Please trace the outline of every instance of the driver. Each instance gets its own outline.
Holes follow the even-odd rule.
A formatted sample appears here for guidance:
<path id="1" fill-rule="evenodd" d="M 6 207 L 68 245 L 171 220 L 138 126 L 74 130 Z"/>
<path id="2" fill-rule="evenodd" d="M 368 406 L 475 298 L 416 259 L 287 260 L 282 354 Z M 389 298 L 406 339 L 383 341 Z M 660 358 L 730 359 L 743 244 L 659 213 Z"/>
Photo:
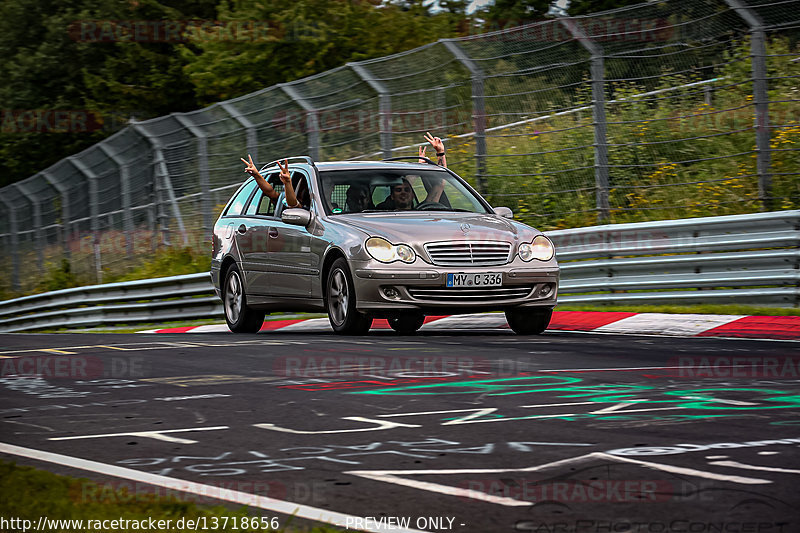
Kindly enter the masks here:
<path id="1" fill-rule="evenodd" d="M 409 210 L 413 208 L 414 192 L 412 187 L 408 179 L 403 178 L 401 183 L 392 186 L 390 195 L 382 202 L 376 205 L 376 209 L 383 210 Z M 444 178 L 439 183 L 435 184 L 428 193 L 425 199 L 418 205 L 438 203 L 444 189 Z"/>
<path id="2" fill-rule="evenodd" d="M 412 187 L 410 183 L 407 179 L 403 178 L 401 183 L 392 186 L 390 196 L 376 206 L 376 209 L 385 210 L 408 210 L 412 209 L 414 196 Z"/>

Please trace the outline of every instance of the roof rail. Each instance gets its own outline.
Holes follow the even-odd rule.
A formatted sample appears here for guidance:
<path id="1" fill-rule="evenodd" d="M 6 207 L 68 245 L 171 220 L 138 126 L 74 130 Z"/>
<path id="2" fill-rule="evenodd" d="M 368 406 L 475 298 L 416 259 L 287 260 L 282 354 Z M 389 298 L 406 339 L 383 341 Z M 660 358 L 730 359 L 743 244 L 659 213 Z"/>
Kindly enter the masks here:
<path id="1" fill-rule="evenodd" d="M 399 157 L 386 158 L 381 161 L 395 161 L 400 160 L 413 159 L 419 161 L 420 159 L 423 160 L 429 164 L 436 165 L 438 164 L 426 157 L 414 156 L 397 156 Z"/>
<path id="2" fill-rule="evenodd" d="M 296 160 L 303 160 L 314 168 L 316 166 L 314 160 L 309 156 L 304 155 L 302 156 L 294 156 L 282 158 L 272 161 L 266 164 L 262 165 L 261 170 L 268 168 L 276 164 L 285 160 L 289 161 Z"/>

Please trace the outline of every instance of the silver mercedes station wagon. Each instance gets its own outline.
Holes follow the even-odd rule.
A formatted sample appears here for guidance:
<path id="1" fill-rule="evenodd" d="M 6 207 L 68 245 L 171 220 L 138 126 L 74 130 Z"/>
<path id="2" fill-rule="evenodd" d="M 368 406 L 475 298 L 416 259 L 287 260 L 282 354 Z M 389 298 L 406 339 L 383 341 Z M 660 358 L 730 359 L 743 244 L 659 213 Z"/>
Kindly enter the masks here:
<path id="1" fill-rule="evenodd" d="M 308 206 L 287 209 L 282 192 L 275 202 L 262 192 L 252 177 L 243 183 L 227 204 L 214 227 L 211 273 L 216 292 L 223 302 L 227 324 L 233 332 L 258 332 L 268 311 L 326 311 L 334 331 L 343 334 L 366 334 L 374 318 L 386 318 L 395 331 L 408 335 L 420 329 L 426 316 L 504 310 L 509 325 L 517 334 L 540 334 L 547 328 L 557 299 L 559 271 L 552 242 L 537 229 L 512 220 L 512 211 L 506 207 L 492 208 L 468 183 L 450 170 L 431 163 L 393 161 L 357 161 L 316 163 L 309 157 L 289 158 L 293 186 Z M 261 174 L 278 192 L 283 190 L 276 161 L 261 168 Z"/>

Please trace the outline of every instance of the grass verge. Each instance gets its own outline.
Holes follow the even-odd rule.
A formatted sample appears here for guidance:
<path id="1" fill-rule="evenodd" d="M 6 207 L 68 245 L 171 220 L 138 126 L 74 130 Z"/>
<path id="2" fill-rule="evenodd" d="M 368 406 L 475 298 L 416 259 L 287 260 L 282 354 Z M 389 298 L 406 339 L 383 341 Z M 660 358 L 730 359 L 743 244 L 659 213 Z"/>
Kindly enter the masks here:
<path id="1" fill-rule="evenodd" d="M 341 530 L 325 526 L 306 528 L 293 526 L 289 518 L 279 517 L 279 529 L 270 529 L 241 527 L 252 518 L 271 515 L 268 511 L 258 510 L 250 514 L 245 506 L 233 510 L 221 505 L 201 505 L 195 502 L 200 496 L 180 494 L 186 498 L 179 499 L 174 496 L 162 499 L 149 490 L 136 490 L 132 493 L 125 489 L 125 483 L 95 483 L 82 478 L 67 477 L 6 461 L 0 461 L 0 517 L 30 520 L 35 528 L 41 516 L 53 520 L 84 520 L 84 527 L 57 527 L 45 528 L 51 533 L 87 531 L 86 520 L 139 520 L 152 518 L 156 520 L 170 520 L 171 527 L 159 530 L 174 532 L 195 530 L 187 527 L 177 527 L 178 520 L 202 520 L 211 525 L 215 517 L 218 524 L 229 526 L 217 528 L 213 531 L 237 533 L 256 531 L 275 531 L 289 533 L 335 533 Z M 133 531 L 139 533 L 141 529 L 132 527 L 108 529 L 117 533 Z M 13 527 L 8 531 L 23 530 Z"/>

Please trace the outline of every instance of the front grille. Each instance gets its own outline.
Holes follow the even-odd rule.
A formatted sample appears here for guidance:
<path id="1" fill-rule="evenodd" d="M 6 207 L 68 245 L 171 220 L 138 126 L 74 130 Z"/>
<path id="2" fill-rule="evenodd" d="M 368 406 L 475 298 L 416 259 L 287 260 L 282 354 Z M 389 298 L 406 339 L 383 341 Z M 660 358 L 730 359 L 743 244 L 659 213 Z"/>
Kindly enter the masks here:
<path id="1" fill-rule="evenodd" d="M 453 241 L 451 242 L 442 242 L 428 243 L 424 246 L 433 263 L 440 266 L 483 266 L 502 265 L 508 263 L 511 249 L 511 244 L 507 242 L 463 241 Z"/>
<path id="2" fill-rule="evenodd" d="M 516 299 L 524 298 L 530 295 L 535 288 L 535 284 L 526 286 L 473 288 L 422 287 L 408 287 L 409 293 L 414 299 L 435 302 L 475 302 Z"/>

